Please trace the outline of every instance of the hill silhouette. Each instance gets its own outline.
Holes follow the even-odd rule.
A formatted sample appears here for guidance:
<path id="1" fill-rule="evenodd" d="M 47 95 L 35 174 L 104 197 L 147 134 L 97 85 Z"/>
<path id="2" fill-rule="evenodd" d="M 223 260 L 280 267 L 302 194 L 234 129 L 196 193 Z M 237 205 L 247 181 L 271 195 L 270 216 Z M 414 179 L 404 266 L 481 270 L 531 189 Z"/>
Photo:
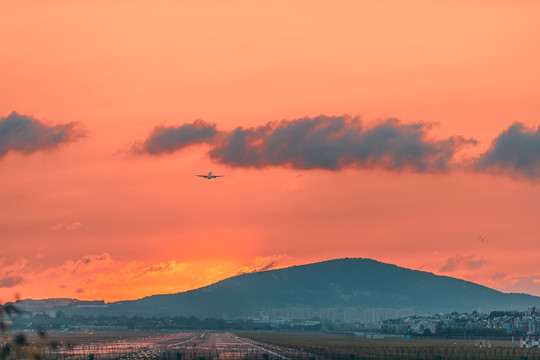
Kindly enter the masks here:
<path id="1" fill-rule="evenodd" d="M 346 308 L 369 309 L 408 309 L 415 314 L 425 314 L 456 311 L 469 312 L 474 310 L 489 311 L 500 309 L 517 310 L 540 305 L 540 297 L 523 294 L 509 294 L 467 281 L 445 276 L 440 276 L 427 272 L 407 269 L 369 259 L 355 258 L 346 258 L 286 268 L 246 274 L 232 277 L 202 288 L 175 294 L 150 296 L 139 300 L 112 303 L 105 309 L 79 309 L 79 312 L 97 312 L 107 314 L 119 314 L 146 316 L 188 316 L 234 318 L 244 318 L 258 315 L 263 311 L 270 309 L 311 308 L 315 310 L 323 308 L 331 308 L 341 311 Z"/>

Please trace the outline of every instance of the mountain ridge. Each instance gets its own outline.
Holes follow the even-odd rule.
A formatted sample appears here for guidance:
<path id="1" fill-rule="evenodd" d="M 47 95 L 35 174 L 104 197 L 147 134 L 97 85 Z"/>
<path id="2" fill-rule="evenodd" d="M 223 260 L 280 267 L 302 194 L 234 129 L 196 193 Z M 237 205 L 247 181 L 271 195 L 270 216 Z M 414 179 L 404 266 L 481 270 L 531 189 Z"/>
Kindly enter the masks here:
<path id="1" fill-rule="evenodd" d="M 346 308 L 369 309 L 411 309 L 415 313 L 431 313 L 451 311 L 493 310 L 500 308 L 521 308 L 540 304 L 540 298 L 526 294 L 508 294 L 468 281 L 419 270 L 413 270 L 369 259 L 357 258 L 343 258 L 285 268 L 256 272 L 234 276 L 201 288 L 174 294 L 153 295 L 136 300 L 110 304 L 109 309 L 117 313 L 132 314 L 143 311 L 156 315 L 189 315 L 225 317 L 252 317 L 263 312 L 270 312 L 274 309 L 301 308 L 325 309 L 334 308 L 340 311 Z"/>
<path id="2" fill-rule="evenodd" d="M 68 312 L 86 314 L 165 316 L 189 316 L 231 318 L 278 317 L 290 316 L 295 310 L 305 314 L 319 314 L 333 312 L 340 314 L 347 311 L 361 313 L 376 311 L 391 314 L 425 314 L 456 311 L 481 311 L 522 309 L 540 305 L 540 298 L 529 294 L 505 293 L 465 280 L 434 274 L 426 271 L 410 269 L 370 259 L 358 258 L 343 258 L 283 268 L 237 275 L 200 288 L 173 294 L 151 295 L 140 299 L 108 303 L 106 307 L 72 307 Z"/>

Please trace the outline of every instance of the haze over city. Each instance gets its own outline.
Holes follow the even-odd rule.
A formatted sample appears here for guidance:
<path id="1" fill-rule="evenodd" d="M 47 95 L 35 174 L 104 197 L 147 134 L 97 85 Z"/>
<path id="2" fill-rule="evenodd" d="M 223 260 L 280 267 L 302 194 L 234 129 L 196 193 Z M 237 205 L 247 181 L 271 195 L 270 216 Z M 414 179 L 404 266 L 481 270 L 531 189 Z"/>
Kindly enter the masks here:
<path id="1" fill-rule="evenodd" d="M 540 216 L 540 104 L 537 87 L 540 82 L 539 2 L 471 1 L 284 2 L 70 1 L 1 2 L 0 94 L 0 300 L 62 297 L 116 301 L 195 289 L 235 275 L 337 258 L 362 257 L 463 279 L 506 292 L 522 292 L 540 296 L 538 220 Z M 225 177 L 210 180 L 194 176 L 211 172 Z"/>

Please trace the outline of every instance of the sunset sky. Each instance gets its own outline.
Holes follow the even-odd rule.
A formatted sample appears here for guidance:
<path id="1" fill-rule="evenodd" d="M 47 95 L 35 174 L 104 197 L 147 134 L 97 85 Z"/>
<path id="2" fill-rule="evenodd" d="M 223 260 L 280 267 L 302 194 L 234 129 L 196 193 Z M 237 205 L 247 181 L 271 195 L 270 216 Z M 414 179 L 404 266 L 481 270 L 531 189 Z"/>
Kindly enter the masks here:
<path id="1" fill-rule="evenodd" d="M 23 298 L 65 297 L 114 301 L 194 289 L 240 273 L 346 257 L 363 257 L 472 281 L 506 292 L 525 292 L 540 296 L 540 46 L 540 2 L 500 0 L 404 1 L 95 1 L 2 1 L 0 12 L 0 302 L 13 300 L 17 293 Z M 211 171 L 226 177 L 210 180 L 193 176 Z"/>

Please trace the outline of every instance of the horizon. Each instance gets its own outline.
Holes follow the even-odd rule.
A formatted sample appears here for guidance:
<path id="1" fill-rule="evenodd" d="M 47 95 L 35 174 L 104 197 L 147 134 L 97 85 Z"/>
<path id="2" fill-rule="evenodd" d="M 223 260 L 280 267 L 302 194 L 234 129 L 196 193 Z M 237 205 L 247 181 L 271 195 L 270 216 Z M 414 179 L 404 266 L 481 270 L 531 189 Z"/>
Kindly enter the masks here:
<path id="1" fill-rule="evenodd" d="M 278 270 L 282 270 L 297 267 L 313 265 L 327 262 L 331 262 L 343 260 L 365 260 L 374 261 L 381 264 L 395 266 L 402 269 L 413 271 L 418 271 L 423 272 L 440 277 L 447 277 L 458 280 L 469 282 L 468 280 L 458 278 L 445 275 L 438 275 L 428 271 L 422 270 L 411 269 L 393 264 L 379 261 L 375 259 L 367 258 L 357 258 L 346 257 L 342 258 L 328 259 L 312 263 L 291 265 L 284 267 L 280 267 L 264 270 L 256 270 L 249 272 L 238 274 L 222 279 L 217 280 L 213 283 L 196 288 L 190 289 L 175 293 L 159 293 L 143 296 L 145 297 L 134 299 L 124 299 L 112 301 L 107 301 L 103 299 L 87 299 L 83 300 L 76 298 L 23 298 L 15 300 L 17 301 L 22 301 L 29 300 L 34 301 L 47 300 L 64 299 L 80 301 L 103 301 L 107 304 L 118 302 L 139 300 L 148 297 L 160 295 L 171 295 L 178 294 L 200 289 L 214 285 L 218 283 L 233 278 L 253 274 Z M 505 294 L 517 294 L 534 296 L 540 298 L 540 296 L 526 293 L 514 292 L 501 292 Z M 488 286 L 487 288 L 494 290 L 499 291 Z M 470 282 L 477 285 L 484 286 L 473 282 Z"/>
<path id="2" fill-rule="evenodd" d="M 11 0 L 2 5 L 1 32 L 8 34 L 2 46 L 0 99 L 0 221 L 0 302 L 10 301 L 17 297 L 102 299 L 108 302 L 143 298 L 157 293 L 175 293 L 199 288 L 240 273 L 318 262 L 329 258 L 360 257 L 466 280 L 501 291 L 540 295 L 538 224 L 540 192 L 540 102 L 538 98 L 540 48 L 533 46 L 540 34 L 540 3 L 474 0 L 468 2 L 415 0 L 404 2 L 385 0 L 375 3 L 314 1 L 253 3 L 248 1 L 195 3 L 128 1 L 107 2 L 31 1 L 22 4 Z M 210 173 L 226 176 L 211 181 L 193 175 Z"/>

